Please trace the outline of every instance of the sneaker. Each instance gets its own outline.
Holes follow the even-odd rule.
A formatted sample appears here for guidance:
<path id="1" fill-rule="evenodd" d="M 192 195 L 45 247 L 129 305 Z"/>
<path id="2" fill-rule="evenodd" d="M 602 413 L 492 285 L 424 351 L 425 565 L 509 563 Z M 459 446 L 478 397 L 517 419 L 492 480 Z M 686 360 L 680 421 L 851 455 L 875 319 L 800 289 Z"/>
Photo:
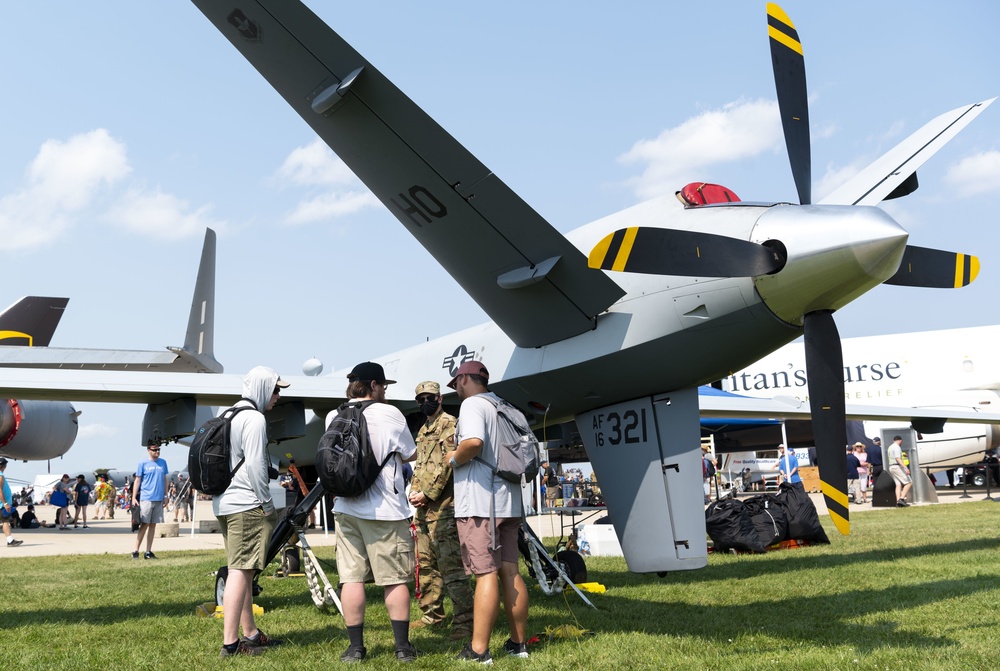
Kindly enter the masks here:
<path id="1" fill-rule="evenodd" d="M 359 662 L 365 659 L 367 651 L 364 646 L 357 647 L 352 645 L 347 648 L 340 656 L 340 662 L 351 663 Z"/>
<path id="2" fill-rule="evenodd" d="M 237 647 L 235 651 L 230 652 L 225 646 L 222 647 L 220 653 L 220 657 L 225 657 L 243 655 L 254 656 L 263 654 L 265 648 L 249 645 L 241 638 L 237 643 Z"/>
<path id="3" fill-rule="evenodd" d="M 525 659 L 529 658 L 528 646 L 526 642 L 522 643 L 516 643 L 509 639 L 504 644 L 503 648 L 510 656 Z"/>
<path id="4" fill-rule="evenodd" d="M 10 540 L 12 541 L 6 543 L 7 547 L 15 547 L 19 546 L 23 544 L 23 540 L 18 540 L 14 539 L 16 540 Z"/>
<path id="5" fill-rule="evenodd" d="M 251 638 L 244 636 L 241 640 L 250 646 L 266 648 L 279 646 L 283 644 L 285 640 L 281 639 L 271 638 L 262 631 L 258 630 L 258 634 L 253 638 Z"/>
<path id="6" fill-rule="evenodd" d="M 85 524 L 81 527 L 84 529 L 88 529 L 89 527 L 89 526 Z"/>
<path id="7" fill-rule="evenodd" d="M 910 505 L 902 498 L 897 501 L 897 507 L 907 507 Z"/>
<path id="8" fill-rule="evenodd" d="M 138 560 L 139 558 L 139 552 L 137 551 L 135 551 L 131 553 L 131 556 L 133 560 Z"/>
<path id="9" fill-rule="evenodd" d="M 151 559 L 158 559 L 154 553 L 150 551 L 148 551 L 144 553 L 143 557 L 148 560 Z"/>
<path id="10" fill-rule="evenodd" d="M 408 643 L 404 646 L 396 647 L 395 654 L 397 660 L 404 663 L 412 663 L 422 654 L 410 643 Z"/>
<path id="11" fill-rule="evenodd" d="M 493 660 L 488 649 L 482 653 L 476 653 L 472 648 L 471 643 L 466 643 L 462 651 L 456 656 L 456 660 L 473 662 L 492 666 Z"/>

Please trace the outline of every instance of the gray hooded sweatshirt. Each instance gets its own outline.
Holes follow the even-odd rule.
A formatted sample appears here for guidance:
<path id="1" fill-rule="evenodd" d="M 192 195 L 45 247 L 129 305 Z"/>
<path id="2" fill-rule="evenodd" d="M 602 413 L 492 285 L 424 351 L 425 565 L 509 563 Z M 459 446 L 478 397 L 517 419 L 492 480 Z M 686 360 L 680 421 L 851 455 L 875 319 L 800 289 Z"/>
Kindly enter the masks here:
<path id="1" fill-rule="evenodd" d="M 262 507 L 267 515 L 273 514 L 275 510 L 269 488 L 268 468 L 270 464 L 270 457 L 266 447 L 268 441 L 266 423 L 263 412 L 267 408 L 279 376 L 273 369 L 261 365 L 252 369 L 243 379 L 242 398 L 253 400 L 259 410 L 254 410 L 252 405 L 243 399 L 234 406 L 252 408 L 236 414 L 231 423 L 231 444 L 230 467 L 234 468 L 245 456 L 245 461 L 236 472 L 228 489 L 223 494 L 213 498 L 213 511 L 216 516 L 229 515 Z"/>

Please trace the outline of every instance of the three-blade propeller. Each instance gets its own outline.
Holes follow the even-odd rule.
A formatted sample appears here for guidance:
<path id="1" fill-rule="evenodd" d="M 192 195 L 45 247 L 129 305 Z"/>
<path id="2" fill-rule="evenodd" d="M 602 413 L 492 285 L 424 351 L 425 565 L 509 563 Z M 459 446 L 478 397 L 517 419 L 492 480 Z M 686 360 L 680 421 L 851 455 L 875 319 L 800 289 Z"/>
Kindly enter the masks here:
<path id="1" fill-rule="evenodd" d="M 755 277 L 778 272 L 786 265 L 786 253 L 780 243 L 763 245 L 709 233 L 646 227 L 632 227 L 619 230 L 601 240 L 590 253 L 589 266 L 595 268 L 624 272 L 707 277 Z M 847 444 L 843 360 L 840 338 L 830 309 L 809 312 L 802 316 L 809 395 L 817 459 L 824 498 L 830 515 L 840 533 L 849 534 L 849 515 L 845 468 L 845 452 Z M 811 204 L 811 157 L 808 102 L 803 49 L 796 30 L 786 13 L 777 4 L 767 3 L 767 22 L 774 77 L 786 147 L 800 205 Z M 907 245 L 897 272 L 885 283 L 903 286 L 949 288 L 963 287 L 975 279 L 980 267 L 977 257 Z M 914 172 L 889 198 L 903 196 L 918 187 Z"/>

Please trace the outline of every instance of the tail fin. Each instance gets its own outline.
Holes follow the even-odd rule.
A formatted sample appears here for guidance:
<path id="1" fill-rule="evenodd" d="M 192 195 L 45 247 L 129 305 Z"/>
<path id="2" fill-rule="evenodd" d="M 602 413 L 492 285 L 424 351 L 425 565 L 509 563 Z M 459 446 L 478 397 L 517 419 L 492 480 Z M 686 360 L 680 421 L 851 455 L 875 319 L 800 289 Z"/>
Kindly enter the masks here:
<path id="1" fill-rule="evenodd" d="M 190 361 L 200 372 L 223 373 L 223 366 L 214 358 L 214 315 L 215 293 L 216 235 L 213 229 L 206 229 L 205 237 L 183 348 L 172 347 L 168 348 L 180 357 Z"/>
<path id="2" fill-rule="evenodd" d="M 69 298 L 28 296 L 22 298 L 0 314 L 0 345 L 47 347 L 62 316 Z"/>

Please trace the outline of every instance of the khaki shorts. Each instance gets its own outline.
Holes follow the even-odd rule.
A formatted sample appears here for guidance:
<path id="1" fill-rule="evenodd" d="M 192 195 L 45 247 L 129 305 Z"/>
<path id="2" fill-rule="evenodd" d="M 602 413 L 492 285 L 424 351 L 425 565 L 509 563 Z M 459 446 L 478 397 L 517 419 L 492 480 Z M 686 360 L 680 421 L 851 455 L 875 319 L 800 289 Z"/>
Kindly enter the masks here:
<path id="1" fill-rule="evenodd" d="M 892 464 L 889 468 L 890 475 L 897 484 L 902 485 L 910 483 L 911 479 L 904 469 L 897 464 Z"/>
<path id="2" fill-rule="evenodd" d="M 261 506 L 250 510 L 218 517 L 227 552 L 227 565 L 229 569 L 264 571 L 266 564 L 267 549 L 276 519 L 276 515 L 266 515 Z"/>
<path id="3" fill-rule="evenodd" d="M 140 523 L 145 524 L 155 524 L 164 522 L 163 513 L 163 501 L 154 501 L 140 500 Z"/>
<path id="4" fill-rule="evenodd" d="M 500 547 L 494 551 L 490 551 L 491 539 L 490 519 L 478 517 L 456 518 L 464 569 L 466 573 L 478 576 L 499 571 L 501 563 L 518 563 L 518 530 L 521 522 L 520 518 L 496 518 L 496 542 Z"/>
<path id="5" fill-rule="evenodd" d="M 409 520 L 372 520 L 362 519 L 343 513 L 335 513 L 336 557 L 340 581 L 344 583 L 361 583 L 372 582 L 380 586 L 390 586 L 409 582 L 414 577 L 415 561 L 414 543 Z"/>

